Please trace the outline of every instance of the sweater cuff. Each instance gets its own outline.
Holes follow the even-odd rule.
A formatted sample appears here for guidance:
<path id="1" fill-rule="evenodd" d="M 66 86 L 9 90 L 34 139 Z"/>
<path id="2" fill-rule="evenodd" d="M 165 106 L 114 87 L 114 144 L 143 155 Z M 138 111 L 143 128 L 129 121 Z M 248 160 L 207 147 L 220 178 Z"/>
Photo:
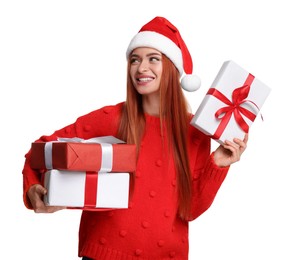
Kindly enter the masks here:
<path id="1" fill-rule="evenodd" d="M 214 152 L 212 152 L 210 156 L 208 161 L 207 162 L 205 169 L 206 172 L 209 172 L 210 176 L 208 177 L 210 178 L 217 181 L 223 181 L 225 178 L 229 170 L 230 166 L 222 167 L 219 166 L 215 163 L 214 158 Z"/>

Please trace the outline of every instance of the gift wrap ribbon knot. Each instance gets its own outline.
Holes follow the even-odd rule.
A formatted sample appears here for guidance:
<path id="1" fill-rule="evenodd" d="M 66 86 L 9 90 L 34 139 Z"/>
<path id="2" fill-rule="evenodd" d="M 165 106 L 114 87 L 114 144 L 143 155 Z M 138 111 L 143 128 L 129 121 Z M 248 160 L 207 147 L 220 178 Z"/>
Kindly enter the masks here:
<path id="1" fill-rule="evenodd" d="M 251 74 L 249 74 L 246 80 L 242 86 L 233 90 L 232 95 L 232 101 L 230 100 L 223 94 L 215 88 L 210 88 L 206 95 L 212 95 L 227 105 L 227 106 L 221 108 L 216 111 L 215 116 L 217 119 L 221 121 L 216 131 L 213 135 L 213 139 L 219 139 L 226 127 L 233 113 L 235 120 L 241 129 L 247 134 L 249 130 L 249 126 L 242 116 L 243 115 L 249 119 L 253 122 L 257 115 L 247 109 L 241 106 L 241 105 L 245 103 L 249 103 L 255 106 L 259 111 L 259 107 L 255 103 L 250 100 L 246 100 L 250 90 L 250 87 L 255 77 Z"/>

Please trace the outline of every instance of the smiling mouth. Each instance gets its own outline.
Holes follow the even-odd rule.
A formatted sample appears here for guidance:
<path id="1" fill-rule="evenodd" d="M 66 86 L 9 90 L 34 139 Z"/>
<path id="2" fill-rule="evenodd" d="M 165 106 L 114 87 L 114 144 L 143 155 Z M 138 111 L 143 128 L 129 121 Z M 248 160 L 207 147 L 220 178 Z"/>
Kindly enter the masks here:
<path id="1" fill-rule="evenodd" d="M 153 80 L 154 78 L 149 77 L 146 77 L 142 78 L 137 78 L 137 81 L 140 82 L 149 82 Z"/>

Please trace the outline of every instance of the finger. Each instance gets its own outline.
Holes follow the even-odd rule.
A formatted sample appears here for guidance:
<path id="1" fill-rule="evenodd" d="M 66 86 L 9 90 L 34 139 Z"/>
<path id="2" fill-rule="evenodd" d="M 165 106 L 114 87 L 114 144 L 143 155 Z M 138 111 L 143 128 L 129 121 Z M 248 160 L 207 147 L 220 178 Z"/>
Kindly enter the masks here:
<path id="1" fill-rule="evenodd" d="M 47 189 L 44 187 L 40 185 L 39 184 L 36 188 L 36 191 L 41 194 L 44 195 L 47 193 Z"/>
<path id="2" fill-rule="evenodd" d="M 250 134 L 246 133 L 244 138 L 244 142 L 247 143 L 248 141 L 249 135 Z"/>
<path id="3" fill-rule="evenodd" d="M 47 206 L 43 203 L 42 205 L 34 210 L 36 214 L 37 213 L 53 213 L 60 210 L 65 209 L 67 208 L 63 206 Z"/>
<path id="4" fill-rule="evenodd" d="M 238 150 L 240 146 L 240 144 L 234 140 L 234 142 L 232 142 L 228 140 L 225 141 L 225 146 L 223 146 L 227 149 L 231 149 L 231 151 Z"/>
<path id="5" fill-rule="evenodd" d="M 232 142 L 227 140 L 225 143 L 225 144 L 224 148 L 230 151 L 231 153 L 230 159 L 232 162 L 237 161 L 239 160 L 241 152 L 240 154 L 240 148 L 239 144 Z"/>
<path id="6" fill-rule="evenodd" d="M 49 213 L 53 213 L 60 210 L 66 209 L 66 207 L 60 206 L 46 206 L 46 212 Z"/>
<path id="7" fill-rule="evenodd" d="M 234 141 L 235 143 L 239 145 L 239 149 L 240 151 L 244 151 L 246 149 L 247 145 L 247 139 L 245 142 L 245 139 L 243 140 L 235 138 Z"/>

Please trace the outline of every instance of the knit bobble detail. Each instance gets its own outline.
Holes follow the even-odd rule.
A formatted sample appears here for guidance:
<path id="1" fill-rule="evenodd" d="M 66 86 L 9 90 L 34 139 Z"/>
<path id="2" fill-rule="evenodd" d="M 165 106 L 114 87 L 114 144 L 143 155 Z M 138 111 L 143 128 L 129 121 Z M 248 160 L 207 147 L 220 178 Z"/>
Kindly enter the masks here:
<path id="1" fill-rule="evenodd" d="M 160 247 L 163 247 L 165 243 L 165 241 L 163 240 L 159 240 L 157 244 L 159 248 Z"/>
<path id="2" fill-rule="evenodd" d="M 147 228 L 150 226 L 150 223 L 146 221 L 143 221 L 142 223 L 142 227 L 146 229 Z"/>
<path id="3" fill-rule="evenodd" d="M 125 230 L 121 230 L 119 234 L 121 237 L 125 237 L 127 235 L 127 231 Z"/>
<path id="4" fill-rule="evenodd" d="M 142 254 L 142 250 L 140 249 L 136 249 L 135 251 L 135 255 L 138 256 L 140 256 Z"/>
<path id="5" fill-rule="evenodd" d="M 152 190 L 152 191 L 149 192 L 149 196 L 152 198 L 154 198 L 156 196 L 156 192 Z"/>
<path id="6" fill-rule="evenodd" d="M 87 132 L 91 130 L 91 125 L 88 124 L 84 126 L 84 131 Z"/>

